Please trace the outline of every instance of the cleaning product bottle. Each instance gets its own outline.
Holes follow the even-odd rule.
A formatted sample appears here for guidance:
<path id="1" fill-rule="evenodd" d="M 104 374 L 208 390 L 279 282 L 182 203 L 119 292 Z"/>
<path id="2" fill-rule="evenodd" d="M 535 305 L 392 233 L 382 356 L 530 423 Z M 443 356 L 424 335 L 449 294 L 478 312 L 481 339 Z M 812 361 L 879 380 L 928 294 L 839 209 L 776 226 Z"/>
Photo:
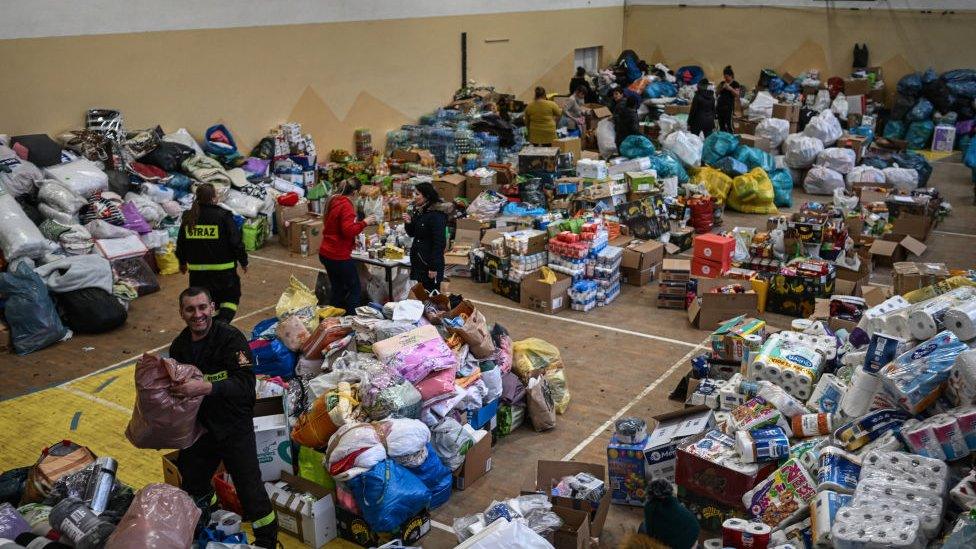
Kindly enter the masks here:
<path id="1" fill-rule="evenodd" d="M 80 499 L 68 497 L 60 502 L 52 508 L 49 519 L 52 527 L 70 540 L 76 549 L 96 549 L 102 547 L 115 528 L 111 523 L 101 520 Z"/>
<path id="2" fill-rule="evenodd" d="M 100 515 L 107 507 L 115 481 L 117 468 L 117 461 L 110 457 L 100 457 L 95 462 L 93 471 L 90 477 L 86 488 L 84 500 L 95 515 Z"/>

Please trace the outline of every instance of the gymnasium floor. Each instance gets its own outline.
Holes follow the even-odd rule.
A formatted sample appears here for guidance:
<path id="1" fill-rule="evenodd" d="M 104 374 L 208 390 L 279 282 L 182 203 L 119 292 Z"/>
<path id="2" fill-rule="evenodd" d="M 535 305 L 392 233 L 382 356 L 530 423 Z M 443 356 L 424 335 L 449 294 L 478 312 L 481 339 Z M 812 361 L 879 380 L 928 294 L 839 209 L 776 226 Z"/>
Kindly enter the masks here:
<path id="1" fill-rule="evenodd" d="M 526 427 L 500 441 L 493 450 L 492 471 L 467 491 L 455 492 L 449 503 L 433 512 L 433 529 L 420 543 L 427 548 L 453 547 L 457 542 L 450 528 L 453 518 L 481 511 L 492 502 L 517 495 L 525 477 L 533 473 L 536 460 L 573 460 L 604 464 L 613 420 L 624 415 L 648 417 L 681 407 L 666 397 L 688 367 L 690 357 L 701 352 L 708 333 L 689 327 L 684 311 L 656 309 L 656 284 L 638 288 L 626 285 L 613 305 L 584 313 L 564 311 L 554 317 L 530 311 L 491 293 L 490 287 L 455 278 L 450 289 L 476 302 L 490 322 L 502 323 L 516 339 L 539 336 L 561 348 L 573 399 L 566 414 L 558 417 L 556 429 L 539 435 Z M 114 456 L 119 462 L 119 478 L 135 487 L 162 480 L 159 452 L 133 449 L 123 435 L 134 402 L 133 360 L 146 350 L 164 350 L 182 328 L 175 298 L 186 282 L 180 274 L 161 278 L 161 291 L 133 302 L 126 325 L 111 334 L 78 337 L 28 356 L 4 355 L 1 361 L 4 382 L 0 388 L 0 424 L 8 426 L 4 444 L 0 446 L 0 471 L 32 464 L 42 448 L 66 437 L 90 447 L 96 454 Z M 953 212 L 930 237 L 922 260 L 946 262 L 950 268 L 972 268 L 976 262 L 976 211 L 969 169 L 959 164 L 958 155 L 936 162 L 931 183 L 952 203 Z M 243 278 L 244 293 L 235 324 L 247 334 L 255 323 L 274 314 L 274 306 L 292 274 L 311 286 L 320 266 L 315 258 L 302 258 L 273 243 L 251 255 L 251 269 Z M 640 522 L 641 509 L 613 505 L 608 516 L 600 546 L 612 547 Z M 724 227 L 765 225 L 765 216 L 726 213 Z M 789 318 L 771 314 L 766 319 L 773 326 L 788 326 Z M 890 283 L 887 272 L 875 271 L 872 282 Z M 808 199 L 825 199 L 794 192 L 794 206 Z M 286 547 L 301 547 L 299 541 L 283 536 Z"/>

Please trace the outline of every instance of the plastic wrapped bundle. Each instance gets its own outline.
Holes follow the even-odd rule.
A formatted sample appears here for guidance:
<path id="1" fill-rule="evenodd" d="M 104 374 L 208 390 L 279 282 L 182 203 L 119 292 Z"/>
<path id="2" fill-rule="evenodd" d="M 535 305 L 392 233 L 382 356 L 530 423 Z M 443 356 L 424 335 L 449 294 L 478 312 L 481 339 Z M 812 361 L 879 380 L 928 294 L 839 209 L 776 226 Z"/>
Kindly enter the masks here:
<path id="1" fill-rule="evenodd" d="M 969 348 L 948 330 L 939 333 L 933 338 L 922 343 L 899 356 L 880 371 L 882 382 L 889 393 L 897 398 L 897 404 L 912 414 L 916 414 L 929 405 L 936 394 L 942 390 L 942 385 L 949 377 L 954 361 L 959 354 Z"/>
<path id="2" fill-rule="evenodd" d="M 447 418 L 431 429 L 432 445 L 438 455 L 447 467 L 454 470 L 463 464 L 466 452 L 474 443 L 474 439 L 458 422 L 451 418 Z"/>
<path id="3" fill-rule="evenodd" d="M 49 180 L 41 182 L 38 194 L 38 199 L 43 202 L 69 215 L 75 215 L 87 202 L 86 200 L 72 191 L 67 187 L 53 180 Z"/>
<path id="4" fill-rule="evenodd" d="M 885 184 L 885 176 L 882 170 L 872 166 L 866 165 L 860 165 L 852 168 L 846 177 L 847 186 L 851 187 L 856 183 L 881 184 Z"/>
<path id="5" fill-rule="evenodd" d="M 733 179 L 731 192 L 728 194 L 727 201 L 729 207 L 734 210 L 749 213 L 769 214 L 777 211 L 774 201 L 774 190 L 773 185 L 766 172 L 761 168 L 756 168 L 748 173 L 737 177 Z"/>
<path id="6" fill-rule="evenodd" d="M 180 398 L 169 393 L 172 387 L 191 380 L 203 380 L 203 375 L 195 366 L 180 364 L 169 358 L 164 359 L 152 354 L 144 354 L 136 365 L 135 382 L 137 392 L 136 405 L 126 430 L 126 437 L 136 448 L 163 449 L 185 449 L 192 445 L 203 433 L 203 428 L 197 423 L 196 416 L 204 397 Z"/>
<path id="7" fill-rule="evenodd" d="M 178 488 L 165 484 L 150 484 L 138 491 L 132 503 L 115 530 L 106 542 L 105 549 L 127 549 L 137 547 L 152 547 L 156 549 L 183 549 L 191 545 L 195 528 L 201 512 L 189 495 Z"/>
<path id="8" fill-rule="evenodd" d="M 7 192 L 4 185 L 0 185 L 0 248 L 9 262 L 22 257 L 39 258 L 49 251 L 47 241 L 35 224 L 31 221 L 15 198 Z"/>
<path id="9" fill-rule="evenodd" d="M 447 345 L 433 326 L 428 325 L 373 344 L 373 351 L 382 362 L 396 371 L 411 383 L 419 381 L 434 371 L 452 368 L 457 366 L 457 358 L 453 352 Z"/>
<path id="10" fill-rule="evenodd" d="M 86 159 L 79 159 L 74 161 L 44 168 L 44 173 L 47 178 L 57 181 L 78 195 L 85 197 L 96 191 L 108 191 L 108 178 L 105 172 L 95 163 Z"/>
<path id="11" fill-rule="evenodd" d="M 698 166 L 701 162 L 704 142 L 700 137 L 685 131 L 678 130 L 673 132 L 665 137 L 663 143 L 663 148 L 672 153 L 687 167 L 693 167 Z"/>
<path id="12" fill-rule="evenodd" d="M 508 201 L 505 197 L 493 191 L 484 191 L 475 198 L 468 207 L 466 213 L 470 216 L 479 219 L 491 219 L 498 216 L 501 209 Z"/>
<path id="13" fill-rule="evenodd" d="M 815 164 L 826 167 L 842 174 L 847 174 L 855 167 L 856 155 L 855 150 L 844 148 L 831 147 L 823 150 L 818 154 Z"/>
<path id="14" fill-rule="evenodd" d="M 0 145 L 0 165 L 6 169 L 0 170 L 0 184 L 14 197 L 32 193 L 41 182 L 44 177 L 40 169 L 31 162 L 19 158 L 15 152 L 8 147 Z"/>
<path id="15" fill-rule="evenodd" d="M 803 135 L 817 139 L 825 146 L 833 145 L 843 134 L 839 121 L 830 110 L 825 110 L 812 119 L 803 130 Z"/>

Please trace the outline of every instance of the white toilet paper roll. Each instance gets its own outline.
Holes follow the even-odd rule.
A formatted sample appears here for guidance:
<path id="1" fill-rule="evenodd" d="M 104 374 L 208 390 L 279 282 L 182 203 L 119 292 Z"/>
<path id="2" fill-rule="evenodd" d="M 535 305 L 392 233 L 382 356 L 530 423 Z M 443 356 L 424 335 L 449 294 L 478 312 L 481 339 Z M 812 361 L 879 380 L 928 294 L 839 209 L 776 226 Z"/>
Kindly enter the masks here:
<path id="1" fill-rule="evenodd" d="M 841 402 L 841 410 L 848 417 L 855 418 L 863 415 L 867 412 L 873 398 L 880 388 L 882 382 L 880 377 L 866 372 L 862 368 L 858 368 L 855 372 L 850 385 Z"/>
<path id="2" fill-rule="evenodd" d="M 967 341 L 976 338 L 976 300 L 972 300 L 965 303 L 959 304 L 946 311 L 944 319 L 945 327 L 954 333 L 960 340 Z"/>
<path id="3" fill-rule="evenodd" d="M 721 538 L 713 538 L 705 540 L 703 545 L 704 549 L 723 549 L 724 545 Z"/>
<path id="4" fill-rule="evenodd" d="M 893 312 L 879 320 L 881 325 L 875 332 L 883 332 L 888 333 L 902 339 L 908 339 L 912 336 L 909 321 L 908 309 L 904 309 Z"/>

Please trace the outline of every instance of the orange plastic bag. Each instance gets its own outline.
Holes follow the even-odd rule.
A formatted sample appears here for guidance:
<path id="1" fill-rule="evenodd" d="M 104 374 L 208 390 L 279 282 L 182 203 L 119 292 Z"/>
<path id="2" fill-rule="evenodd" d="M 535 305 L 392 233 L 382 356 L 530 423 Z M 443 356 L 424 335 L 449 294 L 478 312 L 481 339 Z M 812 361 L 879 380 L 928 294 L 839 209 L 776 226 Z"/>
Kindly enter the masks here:
<path id="1" fill-rule="evenodd" d="M 350 384 L 346 382 L 339 382 L 338 388 L 324 393 L 317 398 L 309 411 L 298 418 L 292 430 L 292 439 L 302 445 L 311 448 L 324 448 L 333 434 L 343 425 L 353 420 L 354 410 L 359 404 Z"/>

